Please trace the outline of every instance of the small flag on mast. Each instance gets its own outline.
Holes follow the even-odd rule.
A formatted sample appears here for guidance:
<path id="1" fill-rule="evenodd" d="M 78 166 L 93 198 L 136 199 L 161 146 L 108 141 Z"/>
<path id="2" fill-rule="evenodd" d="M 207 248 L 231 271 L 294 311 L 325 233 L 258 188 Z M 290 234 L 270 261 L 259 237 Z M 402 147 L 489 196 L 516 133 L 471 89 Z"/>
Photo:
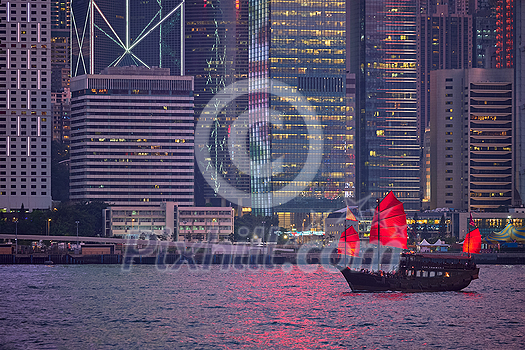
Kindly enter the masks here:
<path id="1" fill-rule="evenodd" d="M 470 219 L 469 224 L 472 226 L 476 226 L 475 222 L 473 220 L 472 213 L 470 213 Z"/>
<path id="2" fill-rule="evenodd" d="M 358 221 L 357 219 L 348 206 L 347 207 L 346 216 L 346 220 L 357 221 Z"/>

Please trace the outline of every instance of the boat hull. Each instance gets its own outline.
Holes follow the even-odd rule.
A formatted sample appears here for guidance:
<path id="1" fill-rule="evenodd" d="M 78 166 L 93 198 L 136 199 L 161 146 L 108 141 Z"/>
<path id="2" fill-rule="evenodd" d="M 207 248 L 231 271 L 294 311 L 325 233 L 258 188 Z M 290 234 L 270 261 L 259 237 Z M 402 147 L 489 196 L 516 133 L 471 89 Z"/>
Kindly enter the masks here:
<path id="1" fill-rule="evenodd" d="M 347 267 L 339 268 L 353 292 L 376 292 L 389 291 L 412 292 L 428 292 L 451 291 L 458 291 L 467 287 L 471 281 L 478 278 L 479 270 L 477 267 L 470 269 L 448 271 L 446 275 L 431 277 L 399 276 L 385 276 L 352 270 Z"/>

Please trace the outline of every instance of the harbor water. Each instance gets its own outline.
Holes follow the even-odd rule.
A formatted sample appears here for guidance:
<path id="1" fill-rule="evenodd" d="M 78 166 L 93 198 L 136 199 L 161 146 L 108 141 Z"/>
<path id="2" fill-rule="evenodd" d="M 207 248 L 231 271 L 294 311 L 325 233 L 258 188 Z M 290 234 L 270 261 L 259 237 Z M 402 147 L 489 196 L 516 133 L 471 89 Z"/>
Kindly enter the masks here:
<path id="1" fill-rule="evenodd" d="M 352 293 L 341 274 L 316 266 L 305 268 L 287 265 L 270 268 L 241 267 L 225 269 L 220 266 L 192 269 L 186 265 L 162 272 L 151 265 L 138 265 L 125 272 L 119 265 L 0 265 L 0 349 L 398 349 L 525 349 L 525 266 L 480 265 L 480 277 L 462 292 L 418 293 Z"/>

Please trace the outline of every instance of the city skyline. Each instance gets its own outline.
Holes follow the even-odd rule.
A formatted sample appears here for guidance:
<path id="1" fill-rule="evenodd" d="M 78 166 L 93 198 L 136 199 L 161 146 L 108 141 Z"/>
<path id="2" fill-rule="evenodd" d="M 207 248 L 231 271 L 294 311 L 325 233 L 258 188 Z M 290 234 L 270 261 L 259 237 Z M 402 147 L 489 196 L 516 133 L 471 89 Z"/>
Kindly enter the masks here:
<path id="1" fill-rule="evenodd" d="M 244 200 L 238 208 L 268 208 L 254 213 L 282 213 L 282 221 L 290 224 L 304 221 L 303 214 L 292 217 L 303 210 L 304 215 L 334 211 L 349 201 L 362 204 L 369 198 L 381 197 L 392 189 L 409 212 L 434 206 L 431 196 L 432 171 L 429 165 L 432 143 L 424 138 L 432 132 L 429 121 L 431 108 L 430 72 L 434 70 L 479 68 L 514 69 L 512 95 L 513 102 L 512 169 L 512 201 L 497 210 L 520 204 L 523 168 L 522 136 L 523 132 L 523 82 L 519 73 L 523 63 L 521 29 L 522 4 L 511 0 L 446 1 L 398 0 L 393 2 L 348 0 L 326 2 L 319 9 L 314 1 L 299 6 L 292 1 L 277 0 L 176 1 L 142 6 L 134 1 L 122 1 L 120 5 L 101 0 L 73 3 L 71 16 L 67 17 L 70 2 L 52 2 L 53 13 L 52 79 L 54 118 L 54 136 L 67 143 L 67 81 L 62 64 L 70 58 L 61 53 L 67 44 L 71 47 L 71 76 L 115 65 L 173 66 L 170 75 L 188 74 L 195 77 L 195 122 L 210 99 L 227 86 L 247 78 L 250 83 L 262 78 L 280 81 L 300 93 L 312 107 L 321 122 L 324 148 L 319 168 L 286 205 L 281 199 L 291 195 L 279 192 L 302 170 L 307 171 L 304 161 L 308 147 L 304 133 L 304 121 L 298 118 L 290 99 L 262 93 L 250 94 L 220 112 L 211 140 L 215 138 L 208 168 L 215 172 L 213 186 L 204 185 L 199 200 L 210 201 L 217 205 L 233 205 L 232 201 L 220 194 L 221 181 L 242 188 Z M 259 144 L 259 148 L 249 147 L 250 175 L 239 165 L 238 153 L 227 149 L 236 136 L 228 134 L 237 117 L 247 112 L 249 117 L 251 145 Z M 63 39 L 69 17 L 71 21 L 72 42 Z M 283 161 L 278 170 L 268 167 L 276 158 Z M 279 123 L 271 123 L 275 111 L 279 116 Z M 469 190 L 463 194 L 469 198 L 476 192 Z M 195 186 L 202 187 L 202 178 Z"/>

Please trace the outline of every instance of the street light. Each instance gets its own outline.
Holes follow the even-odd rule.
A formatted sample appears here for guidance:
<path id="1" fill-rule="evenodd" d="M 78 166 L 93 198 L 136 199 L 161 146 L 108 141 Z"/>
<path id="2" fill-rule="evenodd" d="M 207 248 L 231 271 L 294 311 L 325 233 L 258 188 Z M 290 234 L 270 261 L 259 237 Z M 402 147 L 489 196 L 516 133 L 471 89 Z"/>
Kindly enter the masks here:
<path id="1" fill-rule="evenodd" d="M 75 221 L 76 225 L 77 241 L 77 251 L 79 247 L 79 233 L 78 229 L 79 221 Z"/>
<path id="2" fill-rule="evenodd" d="M 50 233 L 50 226 L 51 218 L 48 218 L 47 221 L 47 234 L 49 237 Z"/>

